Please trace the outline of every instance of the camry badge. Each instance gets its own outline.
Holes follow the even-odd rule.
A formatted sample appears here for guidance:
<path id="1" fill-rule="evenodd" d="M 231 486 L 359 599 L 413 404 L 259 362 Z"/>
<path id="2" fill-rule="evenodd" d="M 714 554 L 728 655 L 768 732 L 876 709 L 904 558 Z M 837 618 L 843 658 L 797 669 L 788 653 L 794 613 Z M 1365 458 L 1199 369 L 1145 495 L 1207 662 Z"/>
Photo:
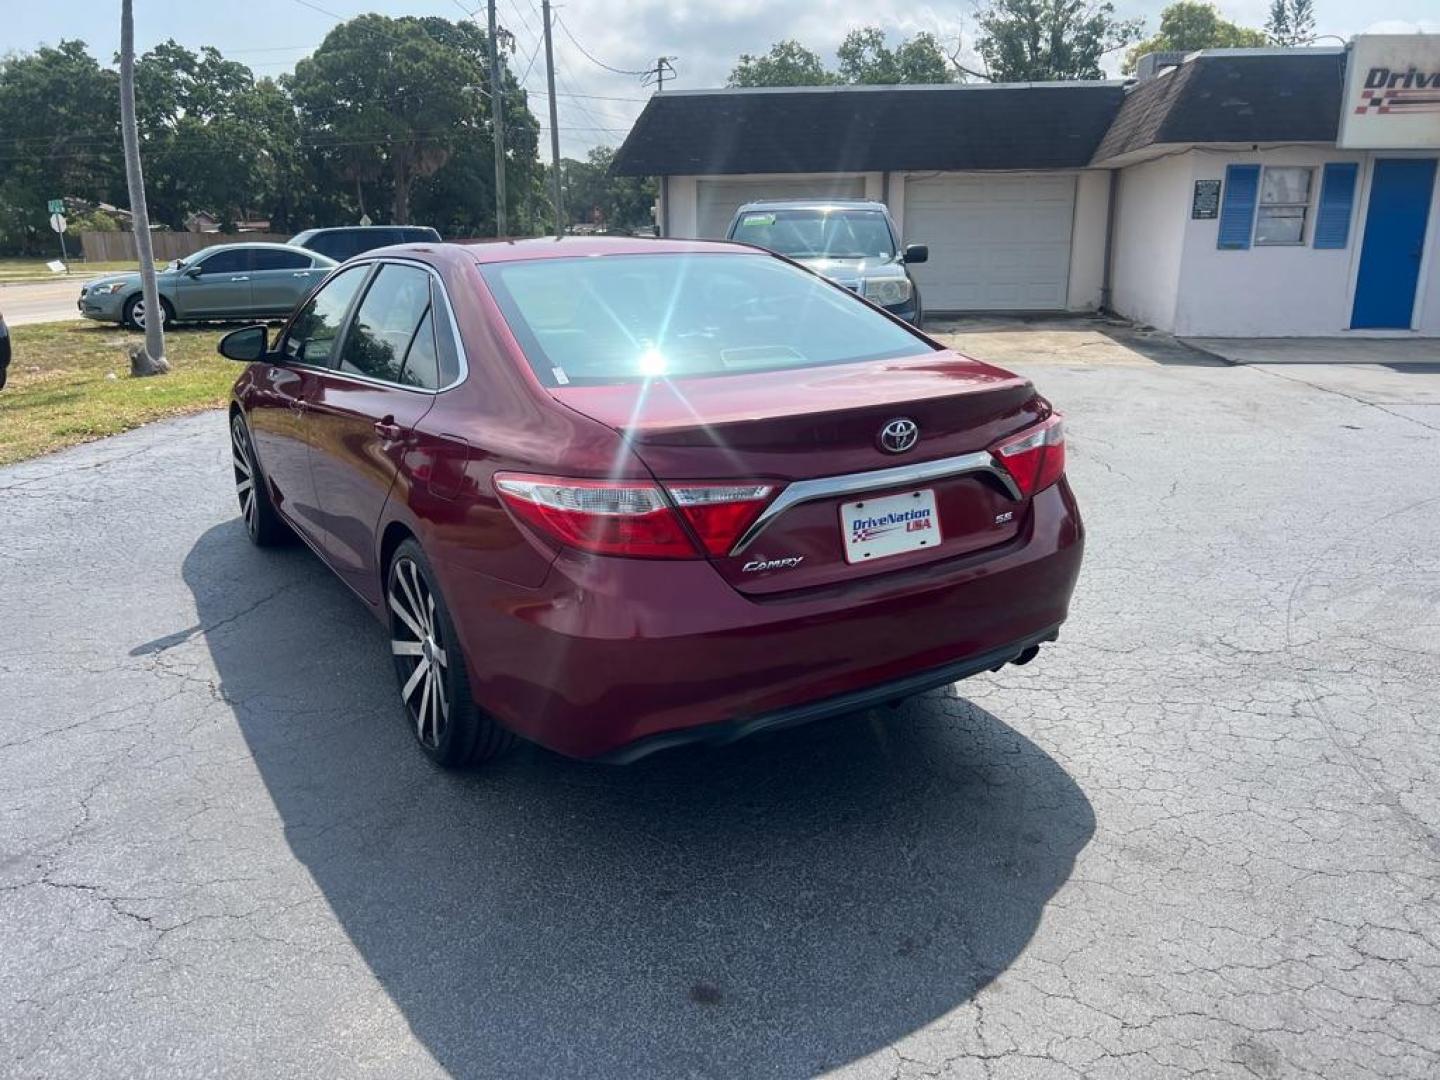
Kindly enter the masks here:
<path id="1" fill-rule="evenodd" d="M 918 440 L 919 427 L 912 419 L 901 417 L 888 421 L 881 430 L 878 437 L 879 446 L 886 452 L 898 454 L 912 449 Z"/>

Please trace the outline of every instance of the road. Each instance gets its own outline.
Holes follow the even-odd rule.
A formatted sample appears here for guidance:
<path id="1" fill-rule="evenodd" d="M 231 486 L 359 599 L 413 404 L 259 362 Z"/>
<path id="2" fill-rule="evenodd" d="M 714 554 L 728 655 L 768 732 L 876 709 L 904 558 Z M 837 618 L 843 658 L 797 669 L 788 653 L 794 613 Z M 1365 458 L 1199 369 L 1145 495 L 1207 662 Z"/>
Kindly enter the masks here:
<path id="1" fill-rule="evenodd" d="M 80 318 L 76 304 L 80 289 L 86 278 L 78 275 L 50 282 L 32 283 L 0 286 L 0 311 L 8 325 L 15 326 Z"/>
<path id="2" fill-rule="evenodd" d="M 1440 1074 L 1440 529 L 1440 407 L 1369 403 L 1362 374 L 1208 366 L 1180 353 L 1153 363 L 1042 364 L 1025 369 L 1070 415 L 1071 474 L 1090 527 L 1087 563 L 1064 636 L 1035 661 L 885 710 L 716 749 L 673 752 L 624 768 L 583 765 L 527 748 L 480 772 L 442 774 L 409 745 L 380 629 L 306 550 L 256 551 L 245 542 L 229 489 L 224 418 L 214 413 L 154 426 L 0 473 L 0 1076 L 613 1077 L 1078 1077 L 1434 1077 Z M 1440 376 L 1420 369 L 1399 376 L 1421 390 Z"/>

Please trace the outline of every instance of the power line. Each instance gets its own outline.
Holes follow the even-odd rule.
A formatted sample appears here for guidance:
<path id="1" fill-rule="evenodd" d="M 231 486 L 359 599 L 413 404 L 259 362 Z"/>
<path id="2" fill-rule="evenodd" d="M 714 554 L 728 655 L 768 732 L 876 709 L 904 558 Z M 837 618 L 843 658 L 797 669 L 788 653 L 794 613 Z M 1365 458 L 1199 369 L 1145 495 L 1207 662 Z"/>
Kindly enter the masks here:
<path id="1" fill-rule="evenodd" d="M 312 2 L 312 0 L 292 0 L 297 4 L 341 22 L 346 21 L 347 17 L 338 14 Z"/>
<path id="2" fill-rule="evenodd" d="M 646 75 L 648 71 L 618 69 L 600 60 L 587 51 L 576 38 L 567 25 L 557 12 L 555 21 L 565 33 L 567 37 L 584 56 L 599 67 L 616 74 L 634 77 L 640 77 Z"/>

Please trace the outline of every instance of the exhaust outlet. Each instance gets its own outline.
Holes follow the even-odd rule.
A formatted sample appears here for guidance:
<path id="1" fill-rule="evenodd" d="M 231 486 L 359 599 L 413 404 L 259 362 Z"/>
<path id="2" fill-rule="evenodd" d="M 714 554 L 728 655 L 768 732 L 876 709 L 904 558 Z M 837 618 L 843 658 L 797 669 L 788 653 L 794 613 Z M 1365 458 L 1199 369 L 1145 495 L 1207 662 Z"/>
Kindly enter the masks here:
<path id="1" fill-rule="evenodd" d="M 1011 662 L 1018 667 L 1027 664 L 1037 656 L 1040 648 L 1039 644 L 1035 644 L 1028 647 L 1019 653 Z"/>

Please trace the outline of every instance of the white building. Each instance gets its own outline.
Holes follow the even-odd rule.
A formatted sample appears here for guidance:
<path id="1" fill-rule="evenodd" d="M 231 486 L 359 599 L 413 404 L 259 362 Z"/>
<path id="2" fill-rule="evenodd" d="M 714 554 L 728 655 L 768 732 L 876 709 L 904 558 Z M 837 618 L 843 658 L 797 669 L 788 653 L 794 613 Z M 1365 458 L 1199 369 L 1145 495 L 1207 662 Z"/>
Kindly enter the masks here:
<path id="1" fill-rule="evenodd" d="M 660 230 L 667 235 L 718 237 L 741 202 L 759 198 L 857 196 L 887 202 L 907 243 L 928 243 L 931 261 L 913 269 L 928 313 L 982 311 L 1091 311 L 1103 308 L 1183 336 L 1282 336 L 1352 334 L 1440 336 L 1440 221 L 1436 177 L 1440 146 L 1440 36 L 1360 37 L 1347 49 L 1215 50 L 1196 53 L 1137 82 L 802 88 L 673 92 L 653 97 L 616 157 L 616 172 L 660 177 Z"/>

